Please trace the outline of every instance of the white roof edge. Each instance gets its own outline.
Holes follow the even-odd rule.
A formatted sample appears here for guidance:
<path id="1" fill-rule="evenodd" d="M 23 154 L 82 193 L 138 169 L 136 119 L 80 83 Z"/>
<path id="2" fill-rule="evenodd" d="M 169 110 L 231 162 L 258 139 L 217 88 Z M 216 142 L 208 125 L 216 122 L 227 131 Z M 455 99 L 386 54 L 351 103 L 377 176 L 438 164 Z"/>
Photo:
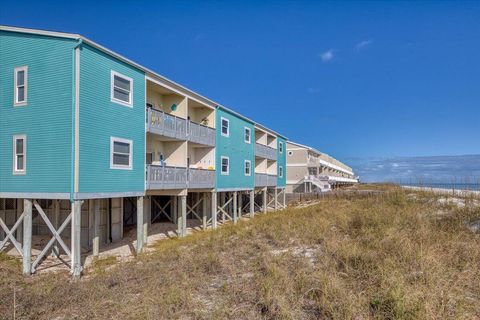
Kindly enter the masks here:
<path id="1" fill-rule="evenodd" d="M 288 141 L 288 143 L 304 148 L 314 152 L 315 153 L 320 154 L 318 155 L 325 154 L 316 149 L 306 145 L 301 144 L 296 142 L 290 141 Z"/>
<path id="2" fill-rule="evenodd" d="M 336 170 L 338 170 L 345 173 L 353 175 L 355 174 L 353 172 L 332 163 L 321 159 L 319 159 L 319 162 L 324 165 Z"/>
<path id="3" fill-rule="evenodd" d="M 0 25 L 0 31 L 8 31 L 13 32 L 34 34 L 48 36 L 72 39 L 81 40 L 90 45 L 112 56 L 145 72 L 147 77 L 156 78 L 173 88 L 179 90 L 182 94 L 189 95 L 203 103 L 213 108 L 218 106 L 264 129 L 276 135 L 287 139 L 286 137 L 258 123 L 239 113 L 197 93 L 153 71 L 97 43 L 79 34 L 61 32 L 44 30 Z"/>
<path id="4" fill-rule="evenodd" d="M 42 35 L 48 36 L 65 38 L 72 39 L 78 39 L 82 38 L 82 36 L 78 34 L 61 32 L 45 30 L 40 29 L 36 29 L 17 27 L 10 26 L 0 25 L 0 31 L 8 31 L 13 32 L 26 33 Z"/>

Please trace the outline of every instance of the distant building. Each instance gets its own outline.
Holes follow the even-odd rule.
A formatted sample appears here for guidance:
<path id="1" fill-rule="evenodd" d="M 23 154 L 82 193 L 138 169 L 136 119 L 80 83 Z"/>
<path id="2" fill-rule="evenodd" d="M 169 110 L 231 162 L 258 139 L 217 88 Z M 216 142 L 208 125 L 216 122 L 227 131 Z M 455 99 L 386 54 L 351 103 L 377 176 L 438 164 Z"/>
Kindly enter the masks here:
<path id="1" fill-rule="evenodd" d="M 358 183 L 358 179 L 354 174 L 351 168 L 334 158 L 311 147 L 293 142 L 287 141 L 287 184 L 286 189 L 287 193 L 312 192 L 324 192 L 338 187 L 351 185 Z"/>

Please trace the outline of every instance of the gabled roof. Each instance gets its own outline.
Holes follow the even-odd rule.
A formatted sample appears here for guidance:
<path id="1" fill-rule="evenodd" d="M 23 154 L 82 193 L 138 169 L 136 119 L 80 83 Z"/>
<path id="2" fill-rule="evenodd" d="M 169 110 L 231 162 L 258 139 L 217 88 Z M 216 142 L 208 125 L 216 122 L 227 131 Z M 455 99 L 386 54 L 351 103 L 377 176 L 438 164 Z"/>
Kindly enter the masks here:
<path id="1" fill-rule="evenodd" d="M 159 74 L 154 71 L 143 66 L 97 43 L 79 34 L 45 30 L 0 25 L 0 31 L 4 31 L 31 34 L 77 40 L 81 40 L 85 43 L 119 60 L 145 72 L 146 76 L 153 78 L 161 82 L 167 86 L 180 92 L 213 108 L 219 107 L 220 108 L 244 119 L 276 135 L 286 139 L 287 138 L 242 115 L 237 112 L 218 103 L 179 84 Z"/>

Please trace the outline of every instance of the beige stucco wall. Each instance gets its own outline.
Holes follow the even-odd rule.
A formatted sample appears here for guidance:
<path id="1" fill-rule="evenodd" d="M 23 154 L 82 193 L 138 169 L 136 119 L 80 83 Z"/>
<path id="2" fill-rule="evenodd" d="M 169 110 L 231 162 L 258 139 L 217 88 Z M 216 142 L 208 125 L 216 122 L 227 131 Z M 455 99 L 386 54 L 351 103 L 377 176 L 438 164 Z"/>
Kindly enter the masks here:
<path id="1" fill-rule="evenodd" d="M 159 156 L 161 154 L 163 154 L 165 161 L 165 165 L 169 166 L 173 166 L 186 167 L 187 163 L 187 142 L 183 141 L 162 141 L 156 136 L 152 134 L 147 134 L 147 140 L 146 153 L 154 153 L 154 160 L 152 164 L 160 165 Z"/>
<path id="2" fill-rule="evenodd" d="M 289 166 L 288 168 L 287 166 L 287 183 L 297 183 L 304 179 L 304 177 L 308 175 L 308 170 L 306 166 L 297 167 L 293 166 Z"/>
<path id="3" fill-rule="evenodd" d="M 267 136 L 266 132 L 262 131 L 258 129 L 255 129 L 255 142 L 260 144 L 267 145 Z"/>
<path id="4" fill-rule="evenodd" d="M 267 159 L 261 158 L 255 158 L 255 173 L 267 173 Z"/>
<path id="5" fill-rule="evenodd" d="M 153 104 L 154 108 L 164 111 L 166 113 L 170 114 L 184 118 L 187 118 L 188 111 L 187 98 L 174 93 L 159 93 L 160 87 L 149 82 L 147 84 L 147 103 Z M 178 105 L 175 111 L 171 110 L 171 106 L 174 104 Z"/>
<path id="6" fill-rule="evenodd" d="M 188 115 L 191 121 L 205 125 L 212 128 L 215 128 L 215 110 L 212 108 L 203 105 L 191 99 L 188 99 Z M 202 121 L 206 118 L 206 122 Z"/>
<path id="7" fill-rule="evenodd" d="M 211 169 L 215 169 L 215 155 L 214 148 L 210 147 L 201 147 L 195 146 L 191 144 L 188 144 L 188 156 L 190 159 L 190 167 L 192 168 Z"/>

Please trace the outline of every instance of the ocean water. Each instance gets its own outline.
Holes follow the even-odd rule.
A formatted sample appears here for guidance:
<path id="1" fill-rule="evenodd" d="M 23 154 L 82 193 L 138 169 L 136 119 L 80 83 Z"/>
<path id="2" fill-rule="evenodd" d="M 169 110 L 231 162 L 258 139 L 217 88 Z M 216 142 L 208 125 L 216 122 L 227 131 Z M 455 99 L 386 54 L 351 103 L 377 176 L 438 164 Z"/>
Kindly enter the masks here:
<path id="1" fill-rule="evenodd" d="M 423 187 L 432 188 L 444 189 L 459 190 L 480 191 L 480 184 L 478 183 L 444 183 L 440 182 L 432 183 L 409 183 L 399 182 L 398 184 L 405 186 Z"/>

